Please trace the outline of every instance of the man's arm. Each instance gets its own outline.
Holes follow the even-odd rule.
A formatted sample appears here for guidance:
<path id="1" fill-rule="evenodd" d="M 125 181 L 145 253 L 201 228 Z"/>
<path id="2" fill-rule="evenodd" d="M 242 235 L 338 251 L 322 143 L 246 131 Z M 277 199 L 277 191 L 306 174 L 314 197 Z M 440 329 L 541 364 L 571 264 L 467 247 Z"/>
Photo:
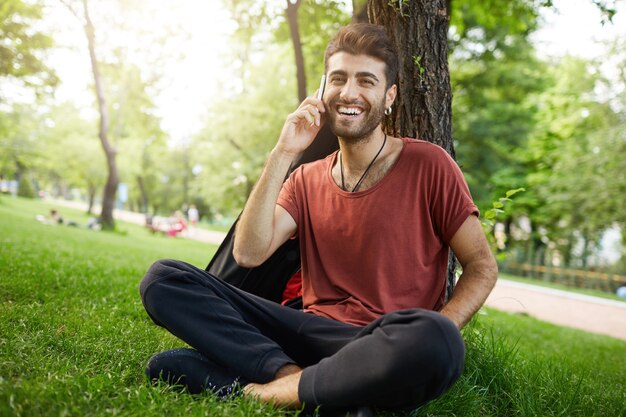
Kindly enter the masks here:
<path id="1" fill-rule="evenodd" d="M 318 133 L 322 125 L 321 113 L 325 111 L 321 100 L 310 97 L 303 101 L 296 111 L 288 116 L 276 146 L 272 151 L 260 178 L 252 192 L 248 200 L 237 225 L 234 243 L 233 255 L 238 264 L 245 267 L 253 267 L 261 264 L 281 245 L 296 232 L 297 226 L 294 220 L 286 210 L 276 204 L 285 176 L 294 158 L 311 144 Z"/>
<path id="2" fill-rule="evenodd" d="M 441 312 L 453 321 L 459 329 L 463 327 L 481 307 L 497 281 L 498 269 L 495 259 L 490 249 L 480 223 L 476 216 L 470 215 L 451 239 L 450 246 L 463 268 L 463 272 L 460 277 L 450 300 Z"/>

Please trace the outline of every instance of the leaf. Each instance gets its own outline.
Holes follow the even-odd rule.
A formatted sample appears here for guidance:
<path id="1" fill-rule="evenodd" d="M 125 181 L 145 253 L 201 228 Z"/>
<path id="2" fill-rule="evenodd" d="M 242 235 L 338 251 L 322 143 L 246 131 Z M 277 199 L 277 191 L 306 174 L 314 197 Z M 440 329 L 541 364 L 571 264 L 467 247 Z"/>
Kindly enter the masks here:
<path id="1" fill-rule="evenodd" d="M 518 188 L 516 189 L 510 190 L 506 192 L 506 198 L 508 198 L 520 192 L 522 192 L 526 191 L 525 188 Z"/>

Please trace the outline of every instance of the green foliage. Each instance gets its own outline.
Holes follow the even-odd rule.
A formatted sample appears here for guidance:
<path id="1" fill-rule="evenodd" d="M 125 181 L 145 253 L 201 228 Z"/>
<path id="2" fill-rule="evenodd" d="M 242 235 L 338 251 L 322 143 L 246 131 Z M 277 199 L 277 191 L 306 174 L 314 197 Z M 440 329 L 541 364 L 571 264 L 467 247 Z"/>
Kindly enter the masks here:
<path id="1" fill-rule="evenodd" d="M 413 56 L 413 60 L 414 64 L 418 67 L 420 80 L 422 78 L 425 72 L 425 68 L 423 66 L 421 62 L 421 57 L 419 56 Z"/>
<path id="2" fill-rule="evenodd" d="M 480 221 L 485 235 L 493 253 L 497 253 L 498 260 L 502 260 L 506 257 L 506 253 L 502 253 L 497 241 L 496 240 L 494 232 L 495 225 L 498 220 L 502 221 L 502 218 L 505 214 L 505 205 L 508 203 L 513 201 L 511 197 L 518 193 L 526 191 L 523 187 L 506 191 L 505 196 L 499 198 L 495 201 L 493 201 L 490 208 L 485 210 L 481 210 L 482 215 Z"/>
<path id="3" fill-rule="evenodd" d="M 545 2 L 534 0 L 518 0 L 503 2 L 496 0 L 481 1 L 477 0 L 469 0 L 461 2 L 452 2 L 451 18 L 450 25 L 453 29 L 454 36 L 452 37 L 453 47 L 459 42 L 474 41 L 473 36 L 483 30 L 487 32 L 499 32 L 510 36 L 525 35 L 536 29 L 539 9 Z"/>
<path id="4" fill-rule="evenodd" d="M 499 214 L 504 214 L 504 208 L 506 203 L 512 201 L 511 197 L 518 193 L 526 190 L 523 188 L 517 188 L 519 189 L 510 190 L 506 192 L 505 197 L 500 198 L 496 201 L 492 202 L 492 207 L 484 211 L 483 216 L 484 220 L 483 225 L 485 227 L 492 228 L 496 219 Z"/>
<path id="5" fill-rule="evenodd" d="M 533 99 L 546 85 L 544 78 L 545 65 L 535 57 L 533 48 L 528 39 L 527 31 L 516 32 L 514 28 L 503 26 L 490 26 L 483 22 L 465 5 L 457 18 L 466 17 L 464 35 L 455 44 L 450 60 L 453 95 L 453 117 L 455 148 L 457 152 L 457 158 L 464 171 L 473 196 L 480 206 L 486 206 L 510 189 L 520 186 L 527 168 L 521 151 L 534 129 L 538 109 Z M 535 16 L 531 9 L 520 18 L 528 22 L 524 27 L 532 27 L 531 23 Z"/>
<path id="6" fill-rule="evenodd" d="M 582 268 L 597 249 L 603 231 L 615 226 L 623 227 L 626 208 L 621 197 L 625 186 L 622 132 L 624 128 L 624 97 L 614 92 L 624 91 L 624 81 L 609 82 L 603 78 L 599 63 L 570 58 L 543 62 L 537 59 L 527 37 L 536 27 L 537 10 L 541 3 L 519 1 L 499 8 L 489 2 L 473 2 L 453 3 L 450 40 L 452 51 L 450 60 L 453 91 L 453 116 L 455 148 L 474 198 L 480 207 L 489 206 L 509 189 L 522 186 L 527 190 L 506 213 L 500 213 L 508 235 L 507 248 L 516 250 L 520 261 L 547 262 L 558 257 L 566 264 Z M 623 43 L 617 43 L 605 60 L 620 68 L 625 61 Z M 518 225 L 521 220 L 529 225 L 523 228 Z"/>
<path id="7" fill-rule="evenodd" d="M 290 67 L 284 63 L 290 61 L 292 52 L 289 45 L 283 44 L 271 47 L 263 60 L 250 68 L 250 77 L 243 80 L 247 88 L 240 93 L 220 102 L 209 113 L 207 127 L 193 139 L 192 147 L 194 151 L 192 156 L 191 165 L 198 164 L 204 168 L 201 173 L 194 179 L 194 183 L 217 211 L 226 214 L 237 214 L 241 209 L 259 175 L 270 152 L 277 140 L 283 125 L 285 117 L 297 107 L 294 79 Z M 257 80 L 272 80 L 270 83 Z"/>
<path id="8" fill-rule="evenodd" d="M 18 196 L 28 198 L 35 198 L 36 194 L 35 190 L 33 186 L 32 181 L 30 178 L 26 177 L 22 177 L 19 182 L 18 189 Z"/>
<path id="9" fill-rule="evenodd" d="M 171 151 L 166 145 L 166 135 L 160 127 L 161 120 L 157 115 L 153 97 L 148 94 L 149 90 L 153 89 L 157 79 L 145 80 L 139 67 L 126 62 L 123 51 L 116 51 L 115 58 L 102 66 L 102 73 L 106 80 L 106 94 L 110 117 L 109 138 L 118 151 L 119 180 L 129 186 L 129 205 L 139 211 L 158 211 L 163 210 L 163 214 L 168 214 L 182 206 L 182 192 L 177 193 L 181 198 L 174 198 L 173 190 L 167 189 L 170 184 L 176 187 L 181 187 L 182 179 L 186 172 L 180 164 L 167 164 L 168 155 Z M 167 182 L 160 181 L 165 176 L 169 177 Z M 176 157 L 169 157 L 171 161 L 176 161 Z M 167 172 L 169 165 L 175 165 Z M 143 193 L 139 183 L 143 184 Z M 169 193 L 169 198 L 164 196 Z"/>
<path id="10" fill-rule="evenodd" d="M 622 194 L 625 186 L 624 167 L 623 113 L 616 113 L 610 103 L 600 100 L 594 91 L 604 82 L 599 72 L 588 62 L 575 58 L 566 58 L 550 69 L 545 75 L 551 79 L 551 86 L 537 98 L 540 110 L 536 133 L 530 138 L 525 156 L 528 167 L 527 184 L 532 192 L 528 201 L 523 203 L 532 218 L 535 230 L 543 228 L 543 235 L 561 255 L 566 265 L 583 266 L 599 242 L 602 231 L 616 224 L 624 227 L 626 223 L 621 208 L 626 207 Z M 577 243 L 583 241 L 583 250 L 575 258 L 573 250 Z"/>
<path id="11" fill-rule="evenodd" d="M 21 182 L 27 177 L 31 180 L 36 177 L 28 175 L 35 173 L 38 159 L 42 156 L 43 146 L 39 136 L 43 130 L 43 121 L 40 115 L 34 113 L 28 106 L 15 104 L 9 109 L 5 111 L 0 110 L 0 175 L 5 179 L 15 179 Z M 32 185 L 24 184 L 22 185 L 32 191 Z"/>
<path id="12" fill-rule="evenodd" d="M 334 0 L 302 0 L 298 10 L 298 18 L 307 78 L 308 91 L 313 91 L 318 87 L 319 77 L 323 72 L 323 53 L 329 40 L 341 26 L 349 23 L 351 16 L 346 12 L 344 1 Z M 286 17 L 286 3 L 275 3 L 265 0 L 261 1 L 251 0 L 239 0 L 227 2 L 234 18 L 238 22 L 237 38 L 241 43 L 242 48 L 249 53 L 259 50 L 264 50 L 270 45 L 280 44 L 291 47 L 291 36 Z M 295 69 L 292 50 L 290 59 L 286 63 L 291 68 L 291 76 L 295 78 Z M 261 34 L 269 34 L 264 43 L 258 40 Z M 296 96 L 295 86 L 292 95 Z"/>
<path id="13" fill-rule="evenodd" d="M 35 215 L 48 212 L 50 206 L 38 201 L 2 198 L 0 206 L 0 235 L 4 241 L 0 255 L 0 345 L 0 415 L 23 416 L 58 415 L 81 416 L 121 415 L 143 417 L 169 415 L 210 416 L 294 416 L 298 414 L 250 401 L 221 402 L 209 395 L 192 396 L 175 392 L 165 386 L 151 387 L 146 383 L 143 368 L 149 357 L 156 352 L 185 345 L 150 321 L 142 306 L 137 289 L 140 279 L 155 259 L 173 257 L 204 267 L 215 248 L 198 242 L 154 236 L 138 226 L 126 225 L 127 235 L 96 232 L 84 228 L 44 225 L 34 220 Z M 488 310 L 463 330 L 467 354 L 464 374 L 448 394 L 409 415 L 416 416 L 458 415 L 463 416 L 618 416 L 622 411 L 626 367 L 623 354 L 626 342 L 543 323 L 533 319 Z M 83 213 L 64 208 L 63 215 L 84 225 L 87 217 Z"/>
<path id="14" fill-rule="evenodd" d="M 52 47 L 53 43 L 52 37 L 37 30 L 37 25 L 43 15 L 43 7 L 40 3 L 21 0 L 4 0 L 0 6 L 0 50 L 0 77 L 12 77 L 14 82 L 21 81 L 24 85 L 40 89 L 56 85 L 59 81 L 54 72 L 45 63 L 42 57 L 47 50 Z"/>
<path id="15" fill-rule="evenodd" d="M 106 164 L 97 136 L 93 134 L 97 128 L 95 121 L 86 120 L 80 116 L 80 111 L 75 105 L 68 103 L 62 103 L 57 106 L 51 107 L 47 114 L 42 115 L 43 123 L 46 127 L 38 133 L 38 142 L 40 149 L 35 164 L 37 177 L 42 187 L 50 191 L 56 196 L 69 197 L 69 190 L 74 188 L 87 190 L 96 188 L 100 189 L 105 182 Z"/>

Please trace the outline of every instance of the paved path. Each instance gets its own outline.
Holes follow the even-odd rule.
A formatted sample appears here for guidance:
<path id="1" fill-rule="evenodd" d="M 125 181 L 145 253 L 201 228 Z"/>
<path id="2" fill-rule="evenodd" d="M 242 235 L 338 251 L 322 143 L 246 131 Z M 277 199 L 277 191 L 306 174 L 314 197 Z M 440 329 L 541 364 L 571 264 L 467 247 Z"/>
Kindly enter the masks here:
<path id="1" fill-rule="evenodd" d="M 514 313 L 524 313 L 541 320 L 560 325 L 611 336 L 619 339 L 626 340 L 626 302 L 616 301 L 565 291 L 552 289 L 500 279 L 487 300 L 486 305 L 503 311 Z M 222 232 L 211 231 L 200 228 L 196 228 L 181 237 L 214 244 L 221 243 L 226 234 Z M 120 210 L 114 210 L 114 217 L 120 220 L 142 225 L 146 222 L 143 214 Z M 85 203 L 55 200 L 52 204 L 86 210 Z"/>
<path id="2" fill-rule="evenodd" d="M 500 279 L 488 298 L 485 305 L 501 310 L 513 313 L 524 313 L 541 320 L 547 321 L 560 325 L 584 330 L 595 333 L 607 335 L 624 340 L 626 340 L 626 302 L 612 300 L 522 283 Z"/>

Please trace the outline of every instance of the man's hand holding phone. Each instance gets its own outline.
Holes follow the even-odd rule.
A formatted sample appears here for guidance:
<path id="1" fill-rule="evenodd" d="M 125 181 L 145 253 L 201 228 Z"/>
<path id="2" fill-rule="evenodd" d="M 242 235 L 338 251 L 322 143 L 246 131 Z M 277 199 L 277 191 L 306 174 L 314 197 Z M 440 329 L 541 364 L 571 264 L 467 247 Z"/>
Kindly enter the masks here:
<path id="1" fill-rule="evenodd" d="M 316 93 L 315 97 L 307 97 L 293 113 L 288 116 L 283 128 L 276 147 L 279 151 L 295 155 L 304 151 L 312 142 L 320 131 L 324 121 L 321 114 L 325 112 L 324 104 L 322 100 L 325 87 L 325 75 L 323 75 L 320 83 L 320 87 Z"/>

